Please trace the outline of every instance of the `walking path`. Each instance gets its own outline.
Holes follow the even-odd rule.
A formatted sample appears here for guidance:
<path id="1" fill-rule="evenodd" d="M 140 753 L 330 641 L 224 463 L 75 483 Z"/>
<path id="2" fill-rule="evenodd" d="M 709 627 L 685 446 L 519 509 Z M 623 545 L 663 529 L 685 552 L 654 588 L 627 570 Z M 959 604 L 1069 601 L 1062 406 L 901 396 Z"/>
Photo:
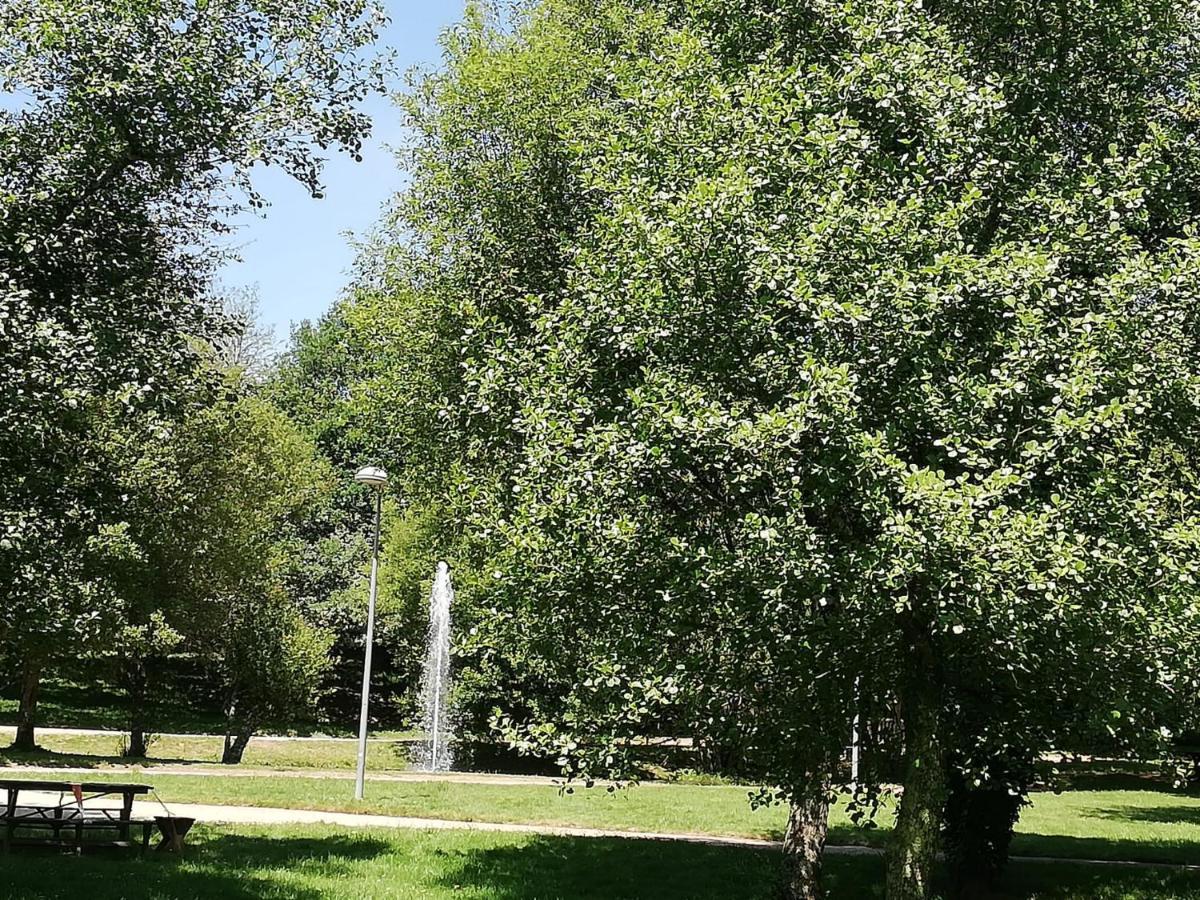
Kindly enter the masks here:
<path id="1" fill-rule="evenodd" d="M 278 735 L 256 734 L 251 738 L 251 742 L 307 742 L 356 743 L 359 738 L 318 734 L 314 735 Z M 37 734 L 72 736 L 94 736 L 119 738 L 128 734 L 126 730 L 38 726 Z M 632 745 L 663 747 L 691 748 L 694 742 L 691 738 L 664 737 L 660 738 L 636 738 L 631 741 Z M 422 739 L 419 735 L 405 734 L 392 736 L 368 737 L 368 743 L 405 744 L 421 743 Z M 224 734 L 190 732 L 186 733 L 157 732 L 153 734 L 158 737 L 177 739 L 197 738 L 223 740 Z M 15 734 L 15 725 L 0 725 L 0 734 Z"/>
<path id="2" fill-rule="evenodd" d="M 193 818 L 205 824 L 268 825 L 294 824 L 313 825 L 332 825 L 350 828 L 379 828 L 433 830 L 458 830 L 589 838 L 610 838 L 695 843 L 709 845 L 777 849 L 782 847 L 781 842 L 756 838 L 688 833 L 630 831 L 567 826 L 469 821 L 337 812 L 314 810 L 173 803 L 168 806 L 155 801 L 136 801 L 133 806 L 134 817 L 153 817 L 167 810 L 173 815 Z M 1049 863 L 1200 872 L 1200 865 L 1047 857 L 1013 856 L 1012 861 L 1024 863 Z M 885 851 L 879 848 L 848 845 L 828 845 L 826 854 L 839 856 L 880 855 Z M 53 804 L 60 802 L 60 795 L 54 793 L 22 792 L 27 802 Z"/>
<path id="3" fill-rule="evenodd" d="M 127 731 L 120 730 L 38 726 L 37 735 L 93 736 L 119 738 L 128 735 Z M 354 737 L 340 737 L 325 735 L 307 735 L 303 736 L 281 735 L 256 735 L 251 738 L 251 742 L 309 742 L 356 743 L 358 739 Z M 192 738 L 205 739 L 224 740 L 224 735 L 209 733 L 184 733 L 154 732 L 155 736 L 174 739 L 188 739 Z M 412 735 L 388 737 L 368 737 L 368 743 L 381 743 L 398 744 L 419 743 L 422 738 Z M 15 726 L 0 726 L 0 734 L 15 734 Z"/>
<path id="4" fill-rule="evenodd" d="M 261 777 L 280 777 L 325 780 L 353 780 L 356 772 L 349 770 L 228 767 L 217 764 L 163 765 L 146 765 L 108 765 L 89 767 L 19 765 L 0 766 L 0 773 L 27 773 L 43 775 L 79 774 L 84 775 L 131 775 L 141 777 L 166 776 L 192 776 L 236 778 Z M 403 782 L 441 782 L 500 785 L 557 785 L 562 780 L 546 776 L 459 772 L 396 771 L 392 772 L 371 772 L 368 781 Z"/>

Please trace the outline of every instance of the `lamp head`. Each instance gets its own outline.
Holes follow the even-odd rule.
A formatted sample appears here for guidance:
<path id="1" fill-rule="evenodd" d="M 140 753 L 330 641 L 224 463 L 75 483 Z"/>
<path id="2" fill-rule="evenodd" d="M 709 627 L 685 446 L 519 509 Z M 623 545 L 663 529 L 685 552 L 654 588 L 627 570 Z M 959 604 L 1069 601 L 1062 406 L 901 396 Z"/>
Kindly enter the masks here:
<path id="1" fill-rule="evenodd" d="M 381 491 L 387 484 L 387 475 L 384 469 L 372 466 L 361 467 L 355 474 L 354 481 L 364 484 Z"/>

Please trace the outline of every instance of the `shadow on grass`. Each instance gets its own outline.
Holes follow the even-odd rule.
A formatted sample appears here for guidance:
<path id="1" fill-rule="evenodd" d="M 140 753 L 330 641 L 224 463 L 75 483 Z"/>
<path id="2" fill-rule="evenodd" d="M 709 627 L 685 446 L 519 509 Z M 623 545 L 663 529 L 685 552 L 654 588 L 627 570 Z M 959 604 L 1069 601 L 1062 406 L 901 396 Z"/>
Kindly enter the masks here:
<path id="1" fill-rule="evenodd" d="M 170 765 L 177 766 L 200 765 L 212 765 L 220 761 L 214 758 L 202 759 L 182 757 L 159 757 L 151 756 L 139 759 L 132 759 L 117 755 L 63 753 L 42 749 L 31 751 L 14 750 L 11 746 L 0 750 L 0 768 L 7 766 L 39 766 L 59 768 L 102 768 L 106 766 L 153 765 Z"/>
<path id="2" fill-rule="evenodd" d="M 1195 864 L 1200 858 L 1200 842 L 1187 839 L 1127 840 L 1019 832 L 1013 838 L 1011 853 L 1016 856 L 1048 857 L 1077 860 L 1125 861 L 1162 864 Z"/>
<path id="3" fill-rule="evenodd" d="M 439 881 L 448 891 L 468 889 L 491 900 L 546 900 L 550 898 L 577 898 L 581 900 L 614 900 L 638 898 L 661 900 L 719 900 L 734 897 L 771 899 L 777 882 L 778 852 L 769 849 L 726 847 L 631 839 L 542 837 L 516 844 L 436 852 L 444 861 L 444 870 Z"/>
<path id="4" fill-rule="evenodd" d="M 198 900 L 267 898 L 309 900 L 321 897 L 464 897 L 493 900 L 772 900 L 778 885 L 780 854 L 774 850 L 638 840 L 480 835 L 470 837 L 411 832 L 389 834 L 328 831 L 307 835 L 234 832 L 204 828 L 184 859 L 153 855 L 143 861 L 118 854 L 77 857 L 19 853 L 0 858 L 0 896 L 33 900 L 117 900 Z M 1024 863 L 1013 866 L 992 897 L 1020 900 L 1168 900 L 1200 896 L 1200 874 L 1165 870 L 1142 870 L 1055 863 Z M 828 900 L 882 900 L 884 871 L 881 857 L 827 857 L 824 882 Z"/>
<path id="5" fill-rule="evenodd" d="M 1166 869 L 1142 869 L 1053 862 L 1027 862 L 1010 866 L 996 892 L 995 897 L 1046 900 L 1181 900 L 1200 896 L 1200 873 Z"/>
<path id="6" fill-rule="evenodd" d="M 53 677 L 43 680 L 38 710 L 39 725 L 46 727 L 84 728 L 118 732 L 126 730 L 129 724 L 129 699 L 119 687 L 100 680 L 77 681 L 67 677 Z M 146 711 L 151 732 L 191 734 L 222 734 L 226 720 L 220 709 L 210 702 L 172 702 L 151 702 Z M 315 722 L 283 720 L 264 723 L 264 732 L 307 736 L 329 730 Z M 14 727 L 17 722 L 17 684 L 9 683 L 0 695 L 0 726 Z"/>
<path id="7" fill-rule="evenodd" d="M 190 847 L 184 858 L 152 854 L 142 859 L 120 852 L 90 853 L 80 858 L 47 851 L 22 851 L 0 858 L 0 897 L 36 900 L 76 900 L 84 896 L 92 900 L 188 898 L 192 900 L 248 900 L 265 897 L 308 900 L 327 896 L 317 881 L 353 882 L 356 870 L 365 862 L 392 851 L 390 842 L 355 834 L 306 837 L 277 837 L 223 833 L 203 837 L 197 846 Z M 364 878 L 360 887 L 365 895 L 371 884 Z"/>
<path id="8" fill-rule="evenodd" d="M 827 843 L 832 846 L 856 846 L 881 848 L 885 847 L 892 833 L 891 827 L 878 826 L 866 827 L 849 824 L 831 824 L 828 831 Z M 782 842 L 785 831 L 781 828 L 771 830 L 770 839 Z"/>
<path id="9" fill-rule="evenodd" d="M 1172 767 L 1157 763 L 1132 760 L 1082 761 L 1071 760 L 1054 764 L 1043 764 L 1038 767 L 1046 791 L 1056 787 L 1067 790 L 1124 791 L 1144 791 L 1180 794 L 1180 790 L 1176 784 L 1176 770 Z M 1194 796 L 1200 796 L 1200 785 L 1183 792 Z"/>
<path id="10" fill-rule="evenodd" d="M 1200 806 L 1156 806 L 1154 807 L 1121 807 L 1097 809 L 1091 814 L 1101 818 L 1120 821 L 1168 824 L 1200 825 Z M 1194 842 L 1197 860 L 1200 860 L 1200 840 Z"/>
<path id="11" fill-rule="evenodd" d="M 50 678 L 43 681 L 38 711 L 39 725 L 103 729 L 120 731 L 128 725 L 127 699 L 124 694 L 100 682 L 81 683 L 62 678 Z M 0 724 L 12 726 L 17 722 L 17 706 L 14 692 L 13 699 L 1 705 Z"/>
<path id="12" fill-rule="evenodd" d="M 1100 771 L 1081 771 L 1062 775 L 1061 780 L 1065 789 L 1073 791 L 1130 791 L 1167 793 L 1176 794 L 1181 793 L 1175 786 L 1171 775 L 1160 771 L 1151 772 L 1119 771 L 1104 772 Z"/>
<path id="13" fill-rule="evenodd" d="M 445 852 L 446 868 L 441 882 L 447 889 L 472 891 L 491 900 L 547 900 L 552 897 L 591 900 L 708 900 L 735 898 L 770 900 L 778 895 L 780 852 L 773 850 L 614 839 L 574 839 L 545 837 L 518 845 Z M 1200 897 L 1200 872 L 1123 868 L 1067 863 L 1027 862 L 1013 865 L 991 896 L 1008 900 L 1117 900 L 1171 900 Z M 829 856 L 825 859 L 823 883 L 827 900 L 883 900 L 884 860 L 879 856 Z"/>

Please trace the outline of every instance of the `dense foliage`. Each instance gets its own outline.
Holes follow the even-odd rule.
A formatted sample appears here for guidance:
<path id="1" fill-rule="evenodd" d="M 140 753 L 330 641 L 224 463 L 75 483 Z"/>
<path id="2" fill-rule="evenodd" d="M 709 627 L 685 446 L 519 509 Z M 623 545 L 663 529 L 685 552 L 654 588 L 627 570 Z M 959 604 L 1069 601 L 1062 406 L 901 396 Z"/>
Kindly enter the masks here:
<path id="1" fill-rule="evenodd" d="M 144 753 L 144 696 L 153 667 L 183 648 L 218 672 L 230 725 L 225 756 L 235 761 L 257 725 L 308 706 L 323 683 L 328 711 L 352 710 L 359 672 L 368 499 L 341 474 L 369 462 L 391 470 L 380 628 L 381 710 L 402 719 L 415 682 L 426 578 L 442 555 L 455 566 L 458 696 L 466 736 L 499 738 L 580 778 L 639 776 L 648 738 L 691 737 L 712 767 L 764 786 L 758 800 L 788 802 L 787 887 L 795 897 L 815 897 L 831 791 L 856 714 L 877 751 L 900 756 L 897 773 L 869 764 L 858 787 L 864 815 L 895 773 L 903 785 L 887 880 L 892 900 L 928 897 L 937 850 L 947 849 L 960 888 L 997 870 L 1045 749 L 1161 750 L 1194 717 L 1200 667 L 1199 367 L 1200 9 L 1193 2 L 1093 0 L 1075 6 L 965 0 L 538 0 L 502 20 L 475 6 L 445 41 L 446 64 L 400 99 L 413 137 L 403 156 L 411 181 L 363 252 L 351 291 L 323 321 L 302 327 L 275 369 L 246 380 L 245 342 L 211 297 L 212 238 L 230 209 L 259 202 L 248 179 L 255 164 L 278 164 L 315 193 L 322 149 L 357 150 L 366 125 L 355 105 L 379 74 L 364 53 L 380 21 L 366 0 L 0 0 L 0 372 L 0 618 L 2 649 L 22 670 L 23 743 L 30 744 L 39 673 L 58 656 L 102 649 L 115 655 L 135 710 L 130 751 Z"/>
<path id="2" fill-rule="evenodd" d="M 459 647 L 461 668 L 487 672 L 496 726 L 583 776 L 629 772 L 632 741 L 670 726 L 735 749 L 737 772 L 779 787 L 794 803 L 790 838 L 796 894 L 811 895 L 823 832 L 824 798 L 854 711 L 901 717 L 904 797 L 889 871 L 890 896 L 926 896 L 948 794 L 953 792 L 951 850 L 990 854 L 998 840 L 964 835 L 981 816 L 998 835 L 1000 856 L 1040 751 L 1076 742 L 1150 746 L 1176 728 L 1195 695 L 1199 260 L 1191 185 L 1196 175 L 1196 20 L 1193 5 L 1100 0 L 1071 11 L 1002 3 L 534 3 L 508 30 L 477 14 L 447 40 L 448 71 L 423 80 L 410 97 L 413 186 L 397 207 L 394 231 L 409 249 L 404 289 L 437 321 L 459 369 L 440 383 L 459 452 L 433 483 L 463 527 L 460 560 L 477 569 L 462 612 L 473 628 Z"/>
<path id="3" fill-rule="evenodd" d="M 103 577 L 119 549 L 109 538 L 124 526 L 117 459 L 106 453 L 108 434 L 125 434 L 118 444 L 151 437 L 161 421 L 188 417 L 214 387 L 201 364 L 201 349 L 228 336 L 228 324 L 206 297 L 213 266 L 222 258 L 212 242 L 231 210 L 260 203 L 249 182 L 253 166 L 278 165 L 316 194 L 323 150 L 339 148 L 356 155 L 369 124 L 356 105 L 379 81 L 380 69 L 368 50 L 382 20 L 378 8 L 364 0 L 6 0 L 0 4 L 0 369 L 0 635 L 22 668 L 24 720 L 18 742 L 30 747 L 39 671 L 53 659 L 108 642 L 122 618 L 122 598 Z"/>
<path id="4" fill-rule="evenodd" d="M 411 724 L 426 622 L 425 597 L 437 557 L 441 517 L 412 496 L 438 451 L 438 421 L 431 413 L 439 397 L 432 372 L 443 365 L 435 355 L 437 330 L 391 275 L 394 269 L 377 264 L 359 272 L 351 294 L 317 323 L 305 323 L 292 335 L 292 345 L 264 386 L 264 397 L 294 420 L 336 471 L 349 474 L 365 463 L 382 465 L 393 475 L 384 514 L 381 584 L 375 642 L 372 719 L 395 728 Z M 307 619 L 333 633 L 335 640 L 322 698 L 322 715 L 338 721 L 353 721 L 360 699 L 367 586 L 362 576 L 367 564 L 372 516 L 369 494 L 346 477 L 306 526 L 302 562 L 292 577 L 293 592 L 302 599 Z"/>

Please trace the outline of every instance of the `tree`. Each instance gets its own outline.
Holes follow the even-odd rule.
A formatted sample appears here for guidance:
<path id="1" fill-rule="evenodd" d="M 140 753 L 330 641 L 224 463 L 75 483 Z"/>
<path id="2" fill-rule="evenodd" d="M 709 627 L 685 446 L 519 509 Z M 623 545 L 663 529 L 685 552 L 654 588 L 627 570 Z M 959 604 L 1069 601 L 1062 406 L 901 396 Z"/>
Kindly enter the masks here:
<path id="1" fill-rule="evenodd" d="M 381 67 L 367 52 L 382 19 L 378 8 L 362 0 L 236 0 L 230 3 L 166 0 L 135 4 L 116 0 L 33 0 L 0 5 L 0 92 L 17 100 L 0 111 L 0 367 L 11 375 L 0 386 L 0 579 L 4 585 L 1 629 L 25 668 L 23 745 L 31 746 L 38 673 L 47 660 L 98 634 L 106 604 L 92 599 L 99 589 L 89 579 L 91 546 L 106 529 L 120 526 L 120 504 L 93 428 L 100 417 L 149 411 L 168 416 L 176 405 L 175 388 L 196 370 L 195 340 L 218 339 L 222 330 L 201 299 L 219 254 L 211 242 L 232 209 L 260 204 L 249 183 L 255 165 L 278 165 L 317 194 L 322 150 L 335 146 L 356 155 L 369 123 L 356 104 L 380 82 Z"/>
<path id="2" fill-rule="evenodd" d="M 134 715 L 129 754 L 144 754 L 147 668 L 178 644 L 211 661 L 222 674 L 230 732 L 224 761 L 237 761 L 257 726 L 272 718 L 294 715 L 312 705 L 317 681 L 324 670 L 328 635 L 302 620 L 300 599 L 289 591 L 289 575 L 302 548 L 301 529 L 311 511 L 322 506 L 332 486 L 329 468 L 315 456 L 311 443 L 281 413 L 261 399 L 234 395 L 200 410 L 146 446 L 122 483 L 129 498 L 127 536 L 136 550 L 123 573 L 122 640 L 119 646 Z"/>
<path id="3" fill-rule="evenodd" d="M 372 713 L 399 726 L 408 724 L 416 689 L 425 611 L 422 599 L 438 557 L 433 548 L 446 549 L 448 522 L 424 489 L 450 449 L 435 411 L 442 383 L 456 359 L 439 344 L 440 322 L 407 282 L 405 259 L 380 233 L 365 246 L 348 294 L 317 323 L 305 323 L 293 332 L 291 346 L 263 386 L 264 396 L 301 426 L 333 469 L 348 474 L 367 463 L 383 465 L 390 473 L 392 502 L 384 507 L 383 565 L 376 637 L 377 700 Z M 305 533 L 305 563 L 294 572 L 293 591 L 304 599 L 305 618 L 334 633 L 333 659 L 322 696 L 324 714 L 342 719 L 356 714 L 360 700 L 363 644 L 372 511 L 369 496 L 346 477 Z"/>
<path id="4" fill-rule="evenodd" d="M 271 327 L 262 321 L 259 296 L 256 286 L 239 289 L 225 289 L 216 297 L 218 313 L 230 321 L 232 328 L 228 334 L 219 339 L 214 348 L 216 359 L 222 369 L 238 371 L 245 380 L 262 381 L 269 373 L 277 355 L 274 333 Z"/>
<path id="5" fill-rule="evenodd" d="M 1035 755 L 1067 736 L 1105 732 L 1118 747 L 1152 741 L 1177 724 L 1173 707 L 1195 679 L 1197 539 L 1197 234 L 1189 185 L 1195 174 L 1195 24 L 1190 7 L 1095 2 L 1065 18 L 967 3 L 732 4 L 728 2 L 537 3 L 507 31 L 478 15 L 447 41 L 448 72 L 427 78 L 410 97 L 413 183 L 397 214 L 422 265 L 410 277 L 461 364 L 445 413 L 459 452 L 443 489 L 480 575 L 466 601 L 478 626 L 459 659 L 512 659 L 563 691 L 500 702 L 494 721 L 530 747 L 555 752 L 570 775 L 630 773 L 632 741 L 669 721 L 738 736 L 746 774 L 790 801 L 788 881 L 793 896 L 814 897 L 829 794 L 858 679 L 865 713 L 898 704 L 904 731 L 903 796 L 887 869 L 889 898 L 928 897 L 948 795 L 1003 786 L 1022 796 Z"/>
<path id="6" fill-rule="evenodd" d="M 332 643 L 331 635 L 311 626 L 294 610 L 281 603 L 281 598 L 262 597 L 253 599 L 245 598 L 231 610 L 221 656 L 221 665 L 226 687 L 228 721 L 221 761 L 227 764 L 239 764 L 252 735 L 265 720 L 291 717 L 313 710 L 317 689 L 328 664 L 328 653 Z"/>

